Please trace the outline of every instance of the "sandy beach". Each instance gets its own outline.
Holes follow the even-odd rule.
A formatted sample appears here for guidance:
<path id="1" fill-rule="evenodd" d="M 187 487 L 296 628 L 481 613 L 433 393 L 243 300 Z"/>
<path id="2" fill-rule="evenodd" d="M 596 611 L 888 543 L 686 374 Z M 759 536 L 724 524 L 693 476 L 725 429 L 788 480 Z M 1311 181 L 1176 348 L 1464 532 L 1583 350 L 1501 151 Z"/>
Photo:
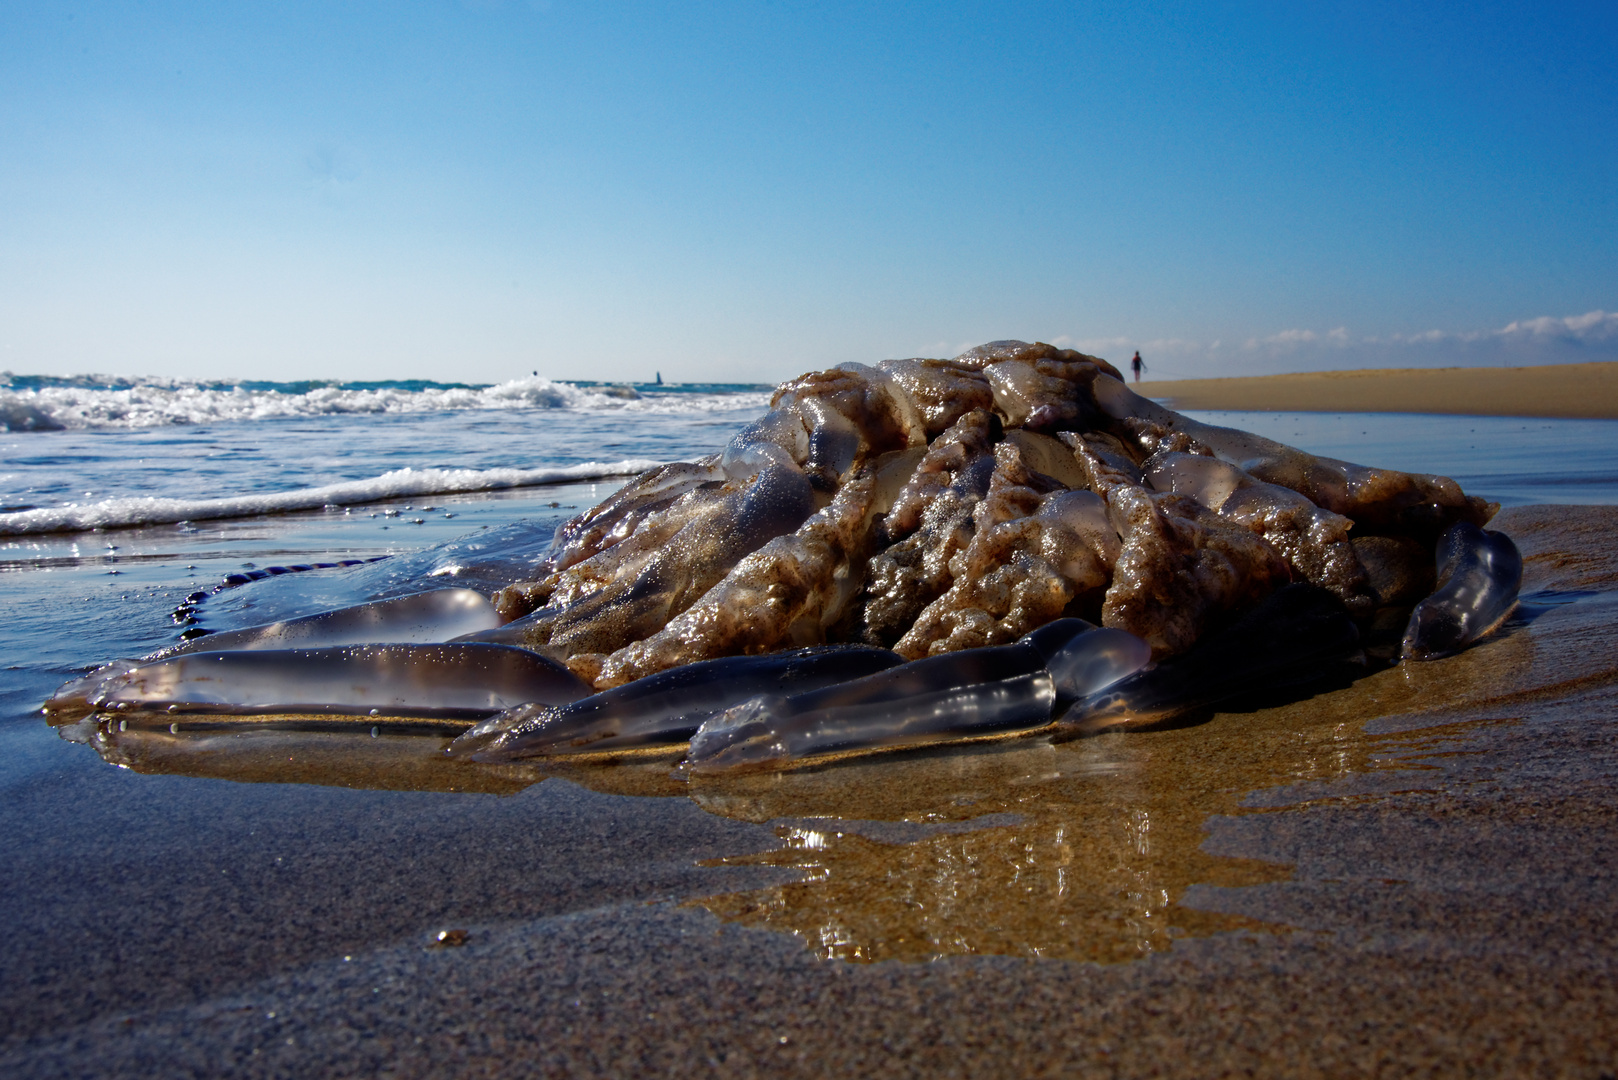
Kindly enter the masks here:
<path id="1" fill-rule="evenodd" d="M 1618 362 L 1509 368 L 1372 369 L 1193 380 L 1145 380 L 1137 389 L 1180 410 L 1231 410 L 1411 413 L 1609 419 L 1618 417 Z"/>

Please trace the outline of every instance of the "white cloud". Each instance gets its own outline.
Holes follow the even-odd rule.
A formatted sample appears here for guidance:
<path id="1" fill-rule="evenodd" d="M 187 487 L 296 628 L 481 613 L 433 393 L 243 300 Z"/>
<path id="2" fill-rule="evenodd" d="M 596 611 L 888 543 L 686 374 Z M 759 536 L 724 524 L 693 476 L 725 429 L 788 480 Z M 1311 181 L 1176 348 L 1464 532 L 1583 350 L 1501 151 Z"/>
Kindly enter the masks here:
<path id="1" fill-rule="evenodd" d="M 1618 314 L 1596 310 L 1583 315 L 1563 318 L 1542 317 L 1512 323 L 1497 333 L 1503 337 L 1524 337 L 1557 338 L 1587 343 L 1618 341 Z"/>
<path id="2" fill-rule="evenodd" d="M 1313 330 L 1303 329 L 1289 329 L 1269 336 L 1263 340 L 1262 345 L 1283 348 L 1288 348 L 1313 343 L 1320 338 Z M 1256 347 L 1261 344 L 1250 339 L 1248 347 Z"/>

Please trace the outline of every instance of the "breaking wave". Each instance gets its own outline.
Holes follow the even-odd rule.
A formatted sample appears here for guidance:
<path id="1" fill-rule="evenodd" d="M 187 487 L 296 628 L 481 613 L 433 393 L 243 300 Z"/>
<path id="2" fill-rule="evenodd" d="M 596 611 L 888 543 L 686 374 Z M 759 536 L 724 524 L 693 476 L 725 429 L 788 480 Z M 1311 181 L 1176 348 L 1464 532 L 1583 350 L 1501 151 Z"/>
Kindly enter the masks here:
<path id="1" fill-rule="evenodd" d="M 611 410 L 632 413 L 693 414 L 768 405 L 769 388 L 748 384 L 608 384 L 562 381 L 531 377 L 490 385 L 405 381 L 371 382 L 316 382 L 192 381 L 151 378 L 20 376 L 0 373 L 0 431 L 17 432 L 145 427 L 353 414 L 420 413 L 456 410 Z"/>
<path id="2" fill-rule="evenodd" d="M 400 498 L 495 490 L 632 475 L 663 464 L 651 459 L 629 459 L 610 463 L 589 462 L 572 466 L 532 469 L 504 468 L 482 469 L 403 468 L 371 478 L 294 490 L 208 499 L 137 497 L 113 498 L 92 503 L 0 513 L 0 536 L 10 536 L 235 518 L 313 510 Z"/>

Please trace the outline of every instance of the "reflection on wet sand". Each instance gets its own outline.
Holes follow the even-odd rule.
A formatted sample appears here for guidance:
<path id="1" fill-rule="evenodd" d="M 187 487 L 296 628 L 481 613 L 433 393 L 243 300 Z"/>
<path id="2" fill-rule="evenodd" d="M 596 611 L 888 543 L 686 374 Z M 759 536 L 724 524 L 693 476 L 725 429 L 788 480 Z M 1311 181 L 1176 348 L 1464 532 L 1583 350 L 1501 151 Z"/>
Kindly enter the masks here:
<path id="1" fill-rule="evenodd" d="M 794 932 L 826 958 L 918 960 L 961 952 L 1118 961 L 1163 948 L 1175 937 L 1257 926 L 1244 919 L 1185 907 L 1180 901 L 1190 885 L 1245 886 L 1286 878 L 1288 866 L 1209 855 L 1201 849 L 1210 816 L 1240 813 L 1246 793 L 1274 787 L 1330 783 L 1351 775 L 1396 768 L 1427 739 L 1365 734 L 1363 723 L 1409 692 L 1405 674 L 1394 668 L 1342 689 L 1273 707 L 1216 715 L 1208 722 L 1167 731 L 1107 735 L 1060 745 L 1011 745 L 998 751 L 858 762 L 819 771 L 760 776 L 718 788 L 695 782 L 691 797 L 712 812 L 757 821 L 779 820 L 780 850 L 729 861 L 795 867 L 805 874 L 801 882 L 701 901 L 722 918 Z M 1535 649 L 1528 635 L 1516 633 L 1460 658 L 1437 683 L 1453 703 L 1477 699 L 1466 691 L 1528 669 Z M 955 826 L 896 842 L 847 823 L 861 820 Z"/>
<path id="2" fill-rule="evenodd" d="M 210 730 L 148 726 L 111 720 L 78 722 L 70 737 L 89 743 L 107 762 L 139 773 L 172 774 L 245 783 L 292 783 L 374 790 L 462 792 L 511 795 L 543 778 L 520 766 L 504 766 L 475 770 L 454 767 L 441 753 L 450 736 L 381 734 L 372 739 L 363 731 L 251 730 L 241 723 Z"/>
<path id="3" fill-rule="evenodd" d="M 1246 921 L 1180 909 L 1176 902 L 1191 881 L 1251 885 L 1286 876 L 1285 867 L 1205 856 L 1198 851 L 1204 814 L 1185 793 L 1161 791 L 1157 751 L 1128 747 L 1128 736 L 1110 736 L 1073 748 L 1031 746 L 938 759 L 852 765 L 843 769 L 783 775 L 776 790 L 750 794 L 694 792 L 698 803 L 718 812 L 759 818 L 805 816 L 777 827 L 784 847 L 764 855 L 731 860 L 793 867 L 803 872 L 803 881 L 759 891 L 708 898 L 700 903 L 723 918 L 795 933 L 823 957 L 855 960 L 924 959 L 947 954 L 980 953 L 1118 960 L 1165 947 L 1175 932 L 1238 928 Z M 899 820 L 934 826 L 915 838 L 893 838 L 843 819 Z"/>
<path id="4" fill-rule="evenodd" d="M 1612 643 L 1618 560 L 1608 541 L 1618 511 L 1563 507 L 1508 510 L 1499 519 L 1528 556 L 1524 611 L 1503 633 L 1455 657 L 1424 664 L 1406 664 L 1283 701 L 1252 700 L 1179 729 L 1105 735 L 1057 745 L 1033 740 L 868 758 L 794 772 L 683 780 L 672 774 L 673 756 L 630 759 L 611 765 L 476 765 L 441 757 L 445 736 L 252 731 L 189 734 L 110 722 L 79 729 L 106 759 L 133 769 L 231 779 L 453 791 L 510 792 L 554 776 L 604 792 L 640 796 L 685 796 L 715 815 L 777 825 L 778 849 L 719 862 L 791 867 L 802 875 L 793 883 L 695 901 L 724 919 L 795 934 L 822 957 L 856 960 L 919 960 L 962 952 L 1120 961 L 1165 948 L 1178 936 L 1278 928 L 1186 904 L 1192 885 L 1249 886 L 1287 878 L 1288 866 L 1203 851 L 1209 821 L 1219 815 L 1291 812 L 1327 799 L 1364 798 L 1446 783 L 1441 759 L 1471 728 L 1512 720 L 1580 689 L 1618 680 L 1618 651 Z"/>

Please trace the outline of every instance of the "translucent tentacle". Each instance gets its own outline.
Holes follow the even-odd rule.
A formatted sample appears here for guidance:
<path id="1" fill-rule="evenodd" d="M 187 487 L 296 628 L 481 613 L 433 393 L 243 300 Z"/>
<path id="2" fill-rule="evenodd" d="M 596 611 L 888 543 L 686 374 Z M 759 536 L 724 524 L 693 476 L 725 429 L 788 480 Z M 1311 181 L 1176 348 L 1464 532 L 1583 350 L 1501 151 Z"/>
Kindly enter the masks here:
<path id="1" fill-rule="evenodd" d="M 1500 532 L 1484 530 L 1464 521 L 1450 528 L 1438 545 L 1438 589 L 1414 608 L 1402 645 L 1402 659 L 1429 660 L 1453 654 L 1497 628 L 1516 607 L 1523 569 L 1521 554 L 1511 540 Z"/>

